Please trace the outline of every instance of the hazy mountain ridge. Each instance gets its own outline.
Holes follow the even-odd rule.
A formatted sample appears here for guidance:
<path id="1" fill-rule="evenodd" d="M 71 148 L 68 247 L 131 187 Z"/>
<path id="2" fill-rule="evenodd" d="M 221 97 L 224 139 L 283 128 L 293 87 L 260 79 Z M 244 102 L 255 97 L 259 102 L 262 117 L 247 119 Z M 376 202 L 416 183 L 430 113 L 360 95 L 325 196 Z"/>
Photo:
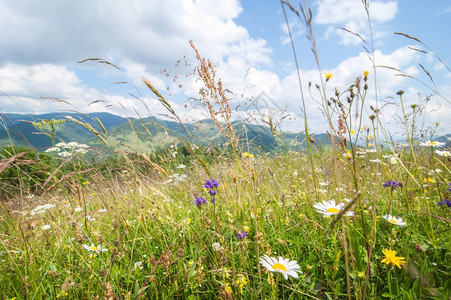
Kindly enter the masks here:
<path id="1" fill-rule="evenodd" d="M 62 141 L 67 142 L 74 141 L 92 146 L 107 148 L 111 150 L 138 149 L 145 151 L 150 151 L 193 139 L 196 144 L 207 146 L 215 146 L 222 147 L 227 145 L 228 138 L 221 133 L 215 124 L 210 119 L 182 125 L 174 121 L 150 117 L 139 119 L 126 118 L 107 113 L 96 113 L 86 114 L 59 112 L 36 115 L 6 114 L 0 115 L 0 123 L 4 126 L 0 130 L 0 146 L 10 145 L 34 147 L 38 150 L 43 150 L 52 146 L 50 138 L 40 133 L 33 125 L 26 122 L 56 119 L 63 119 L 67 120 L 61 130 L 56 133 L 56 142 Z M 252 149 L 258 147 L 267 153 L 277 149 L 298 148 L 305 145 L 305 135 L 288 132 L 279 132 L 272 133 L 269 127 L 261 125 L 249 124 L 239 121 L 233 121 L 232 125 L 236 135 L 242 146 Z M 86 128 L 72 121 L 66 119 L 66 115 L 90 125 L 106 139 L 107 145 L 103 144 L 101 140 Z M 328 144 L 329 140 L 326 134 L 319 134 L 314 136 L 318 144 Z M 96 119 L 100 120 L 107 132 L 106 136 Z"/>

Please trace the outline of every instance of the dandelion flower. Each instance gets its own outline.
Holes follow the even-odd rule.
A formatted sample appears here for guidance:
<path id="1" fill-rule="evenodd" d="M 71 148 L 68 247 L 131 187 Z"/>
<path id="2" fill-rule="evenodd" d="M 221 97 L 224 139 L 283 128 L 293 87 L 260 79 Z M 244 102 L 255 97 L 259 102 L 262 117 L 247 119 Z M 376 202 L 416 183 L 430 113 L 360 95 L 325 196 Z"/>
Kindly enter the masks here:
<path id="1" fill-rule="evenodd" d="M 364 73 L 364 78 L 366 79 L 368 77 L 369 73 L 369 71 L 365 70 Z"/>
<path id="2" fill-rule="evenodd" d="M 106 252 L 109 250 L 100 245 L 96 246 L 94 244 L 90 244 L 92 245 L 90 246 L 83 244 L 82 247 L 87 250 L 90 251 L 92 251 L 98 253 L 102 252 Z"/>
<path id="3" fill-rule="evenodd" d="M 325 76 L 327 82 L 330 78 L 332 78 L 333 75 L 332 72 L 327 72 L 329 73 L 325 73 Z"/>
<path id="4" fill-rule="evenodd" d="M 342 209 L 345 205 L 342 203 L 335 203 L 335 200 L 331 200 L 329 201 L 324 201 L 320 203 L 315 203 L 314 207 L 317 211 L 325 215 L 323 216 L 325 217 L 329 217 L 329 216 L 338 214 Z M 348 212 L 343 215 L 347 216 L 351 216 L 355 213 L 351 212 Z"/>
<path id="5" fill-rule="evenodd" d="M 386 264 L 389 265 L 395 265 L 401 268 L 401 265 L 405 264 L 404 257 L 397 257 L 396 255 L 396 251 L 394 250 L 385 249 L 384 248 L 383 253 L 385 256 L 385 257 L 381 262 Z"/>
<path id="6" fill-rule="evenodd" d="M 400 217 L 396 217 L 389 214 L 388 215 L 384 215 L 383 218 L 389 222 L 389 223 L 400 226 L 405 226 L 407 225 L 405 221 Z"/>
<path id="7" fill-rule="evenodd" d="M 260 259 L 260 261 L 261 265 L 265 267 L 268 271 L 282 273 L 283 277 L 284 275 L 285 280 L 288 280 L 288 277 L 291 276 L 295 278 L 298 278 L 298 274 L 296 273 L 300 272 L 300 268 L 297 262 L 295 261 L 291 261 L 288 259 L 284 259 L 280 256 L 278 259 L 274 257 L 270 257 L 266 255 L 263 255 Z"/>

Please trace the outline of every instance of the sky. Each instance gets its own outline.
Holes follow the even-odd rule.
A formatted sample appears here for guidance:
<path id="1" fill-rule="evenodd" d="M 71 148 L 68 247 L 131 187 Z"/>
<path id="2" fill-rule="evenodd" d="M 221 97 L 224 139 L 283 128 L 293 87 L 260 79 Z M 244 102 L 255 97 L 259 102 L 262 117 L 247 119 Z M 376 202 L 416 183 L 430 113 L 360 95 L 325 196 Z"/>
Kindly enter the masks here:
<path id="1" fill-rule="evenodd" d="M 451 133 L 451 70 L 451 3 L 447 0 L 390 0 L 369 1 L 370 23 L 361 0 L 313 0 L 305 2 L 311 10 L 314 38 L 307 39 L 305 23 L 285 5 L 285 13 L 279 0 L 137 0 L 125 1 L 113 0 L 43 1 L 1 0 L 0 8 L 0 112 L 29 114 L 78 111 L 86 113 L 103 111 L 130 117 L 163 116 L 169 114 L 142 82 L 143 76 L 161 92 L 184 122 L 191 122 L 208 117 L 208 112 L 198 102 L 201 83 L 193 70 L 199 64 L 189 41 L 193 42 L 202 57 L 210 60 L 216 68 L 216 79 L 221 78 L 235 117 L 263 125 L 271 117 L 278 128 L 295 132 L 304 132 L 304 102 L 311 134 L 330 130 L 322 108 L 320 91 L 314 87 L 324 82 L 326 71 L 334 75 L 325 84 L 326 100 L 334 96 L 336 90 L 342 93 L 368 70 L 368 93 L 364 101 L 362 125 L 369 126 L 370 105 L 380 108 L 381 126 L 395 135 L 404 132 L 398 91 L 403 89 L 403 104 L 408 108 L 413 104 L 422 109 L 417 117 L 419 129 L 429 131 L 439 122 L 437 134 Z M 93 61 L 78 63 L 88 58 L 102 58 L 118 67 Z M 291 31 L 299 69 L 296 66 L 287 24 Z M 321 72 L 311 49 L 315 40 Z M 402 32 L 421 41 L 410 39 L 394 32 Z M 300 11 L 299 2 L 292 1 L 294 8 Z M 302 95 L 297 75 L 301 77 Z M 338 116 L 334 114 L 332 118 L 335 125 Z"/>

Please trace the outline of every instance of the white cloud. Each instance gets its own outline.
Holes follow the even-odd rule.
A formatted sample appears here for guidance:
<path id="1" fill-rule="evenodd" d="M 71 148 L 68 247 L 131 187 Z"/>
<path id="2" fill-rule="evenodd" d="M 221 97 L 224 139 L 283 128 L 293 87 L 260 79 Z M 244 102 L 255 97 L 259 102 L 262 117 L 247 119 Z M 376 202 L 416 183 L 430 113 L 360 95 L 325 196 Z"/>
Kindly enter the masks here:
<path id="1" fill-rule="evenodd" d="M 69 101 L 79 101 L 80 106 L 94 100 L 108 98 L 108 92 L 93 89 L 100 79 L 88 77 L 89 82 L 84 82 L 76 75 L 80 70 L 87 73 L 91 70 L 101 71 L 105 80 L 132 81 L 144 95 L 152 95 L 141 83 L 142 75 L 150 81 L 162 92 L 169 85 L 173 94 L 180 93 L 174 86 L 182 84 L 188 97 L 197 95 L 199 85 L 195 83 L 193 77 L 184 78 L 185 73 L 192 72 L 195 56 L 188 42 L 192 39 L 202 56 L 222 65 L 222 69 L 218 74 L 230 88 L 241 87 L 245 70 L 252 66 L 271 66 L 270 51 L 264 39 L 252 39 L 245 28 L 236 24 L 234 20 L 243 10 L 238 0 L 213 1 L 209 0 L 163 0 L 153 1 L 137 0 L 132 2 L 96 0 L 82 0 L 63 4 L 55 0 L 45 0 L 35 4 L 24 0 L 8 0 L 0 3 L 0 36 L 0 63 L 2 80 L 0 89 L 13 97 L 29 97 L 38 100 L 40 96 L 56 97 Z M 97 63 L 86 63 L 75 67 L 75 62 L 88 57 L 101 57 L 121 67 L 129 78 L 110 67 L 101 69 Z M 174 68 L 174 63 L 185 56 L 191 66 Z M 131 85 L 122 87 L 128 93 L 139 94 Z M 170 76 L 165 80 L 159 71 L 166 68 Z M 175 74 L 181 75 L 176 84 L 170 81 Z M 89 106 L 100 108 L 99 104 Z M 13 106 L 7 108 L 17 111 Z M 4 103 L 1 109 L 6 110 Z"/>
<path id="2" fill-rule="evenodd" d="M 247 78 L 247 86 L 251 87 L 245 95 L 257 97 L 261 92 L 267 93 L 271 101 L 276 103 L 278 107 L 297 116 L 296 120 L 286 121 L 284 128 L 296 132 L 304 131 L 301 97 L 297 75 L 295 72 L 283 78 L 270 71 L 259 69 L 250 69 Z M 387 68 L 377 67 L 377 74 L 378 90 L 379 107 L 384 106 L 381 117 L 387 129 L 398 133 L 401 117 L 401 111 L 399 105 L 399 97 L 395 94 L 399 90 L 406 90 L 403 97 L 405 106 L 422 102 L 432 92 L 425 88 L 418 88 L 417 81 L 401 76 L 397 76 L 400 72 Z M 365 70 L 369 71 L 368 83 L 369 87 L 365 107 L 364 125 L 370 125 L 368 115 L 371 111 L 369 105 L 376 106 L 374 80 L 374 72 L 370 58 L 364 51 L 355 56 L 344 60 L 334 68 L 323 72 L 332 72 L 333 76 L 327 83 L 327 99 L 334 96 L 336 86 L 341 94 L 355 81 L 356 77 L 362 77 Z M 306 104 L 309 127 L 315 133 L 328 131 L 327 120 L 323 112 L 321 103 L 322 99 L 318 89 L 314 86 L 321 83 L 317 69 L 301 70 L 301 76 Z M 421 55 L 405 46 L 390 53 L 384 53 L 378 50 L 374 53 L 376 65 L 396 68 L 412 76 L 418 76 L 419 70 L 416 65 Z M 426 106 L 424 117 L 425 121 L 437 120 L 443 124 L 447 123 L 446 115 L 451 113 L 451 108 L 444 106 L 442 101 L 435 95 L 436 102 L 430 101 Z M 310 80 L 312 84 L 310 94 L 308 85 Z M 336 123 L 336 115 L 332 120 Z M 441 105 L 440 111 L 436 108 Z"/>
<path id="3" fill-rule="evenodd" d="M 242 9 L 238 0 L 215 1 L 171 0 L 146 1 L 138 0 L 132 2 L 99 0 L 91 1 L 86 0 L 64 3 L 54 0 L 45 0 L 37 3 L 21 0 L 16 1 L 3 1 L 0 5 L 0 27 L 4 29 L 0 33 L 0 61 L 10 61 L 29 64 L 46 62 L 53 63 L 73 63 L 86 57 L 101 57 L 113 61 L 118 58 L 122 60 L 127 59 L 141 62 L 152 71 L 158 70 L 173 64 L 185 55 L 192 53 L 188 41 L 193 40 L 202 53 L 213 60 L 221 60 L 225 57 L 251 46 L 263 50 L 255 53 L 242 53 L 244 58 L 251 61 L 267 61 L 265 41 L 252 39 L 245 28 L 236 24 L 233 20 L 241 13 Z"/>
<path id="4" fill-rule="evenodd" d="M 360 38 L 336 27 L 343 27 L 354 33 L 358 34 L 368 41 L 368 20 L 365 8 L 361 0 L 319 0 L 316 2 L 317 12 L 314 18 L 315 24 L 329 25 L 326 33 L 326 37 L 330 36 L 332 33 L 336 34 L 341 38 L 341 42 L 346 45 L 353 45 L 361 42 Z M 393 20 L 397 12 L 397 1 L 391 1 L 385 2 L 381 1 L 370 1 L 369 10 L 371 20 L 373 24 L 373 37 L 382 37 L 386 34 L 379 29 L 377 25 Z"/>

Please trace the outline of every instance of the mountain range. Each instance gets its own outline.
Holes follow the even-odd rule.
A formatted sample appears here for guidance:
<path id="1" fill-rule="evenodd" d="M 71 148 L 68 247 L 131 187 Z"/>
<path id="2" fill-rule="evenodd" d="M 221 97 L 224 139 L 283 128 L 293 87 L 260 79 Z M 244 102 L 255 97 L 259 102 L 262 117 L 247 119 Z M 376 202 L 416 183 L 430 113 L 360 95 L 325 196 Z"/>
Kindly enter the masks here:
<path id="1" fill-rule="evenodd" d="M 111 150 L 131 150 L 139 152 L 153 151 L 183 142 L 191 141 L 202 146 L 217 146 L 222 147 L 227 144 L 228 139 L 217 127 L 212 120 L 206 120 L 183 124 L 173 121 L 150 117 L 139 119 L 126 118 L 108 113 L 93 113 L 87 114 L 59 112 L 35 115 L 15 114 L 0 114 L 0 146 L 12 145 L 32 147 L 39 151 L 43 151 L 52 146 L 51 138 L 40 132 L 32 122 L 39 122 L 43 120 L 67 120 L 55 133 L 54 143 L 75 141 L 81 144 L 86 144 L 92 147 L 105 148 Z M 232 126 L 234 131 L 242 146 L 246 149 L 253 149 L 257 147 L 266 152 L 271 152 L 282 149 L 306 147 L 305 134 L 298 134 L 290 132 L 272 132 L 268 126 L 249 124 L 242 121 L 233 121 Z M 318 145 L 330 144 L 328 136 L 324 134 L 319 134 L 314 136 Z"/>

